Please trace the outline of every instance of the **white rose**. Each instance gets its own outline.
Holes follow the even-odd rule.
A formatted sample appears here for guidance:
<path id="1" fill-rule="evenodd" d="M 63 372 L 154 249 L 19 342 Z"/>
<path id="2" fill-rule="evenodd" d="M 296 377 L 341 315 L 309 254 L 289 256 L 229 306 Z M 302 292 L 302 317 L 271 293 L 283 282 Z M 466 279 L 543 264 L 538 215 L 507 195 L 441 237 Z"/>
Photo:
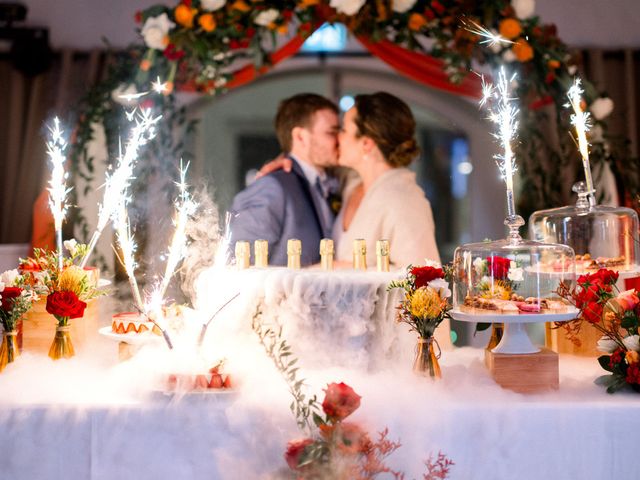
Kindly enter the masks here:
<path id="1" fill-rule="evenodd" d="M 483 259 L 479 257 L 477 257 L 473 262 L 473 266 L 475 271 L 477 275 L 482 275 L 483 272 L 485 267 L 485 263 Z"/>
<path id="2" fill-rule="evenodd" d="M 365 4 L 366 0 L 330 0 L 330 6 L 336 9 L 339 13 L 343 13 L 350 16 L 357 14 L 361 7 Z"/>
<path id="3" fill-rule="evenodd" d="M 515 261 L 511 261 L 508 273 L 508 279 L 514 282 L 519 282 L 523 281 L 523 268 L 519 267 L 517 267 L 517 265 Z"/>
<path id="4" fill-rule="evenodd" d="M 507 48 L 502 54 L 502 59 L 506 62 L 510 63 L 516 61 L 517 59 L 516 55 L 513 52 L 511 48 Z"/>
<path id="5" fill-rule="evenodd" d="M 0 283 L 0 292 L 2 292 L 4 290 L 5 286 L 5 285 L 1 280 Z M 0 304 L 1 306 L 1 302 Z"/>
<path id="6" fill-rule="evenodd" d="M 392 0 L 392 10 L 399 13 L 403 13 L 409 10 L 415 5 L 416 1 L 417 0 Z"/>
<path id="7" fill-rule="evenodd" d="M 71 256 L 75 256 L 77 249 L 78 244 L 76 240 L 72 238 L 72 239 L 64 241 L 63 244 L 64 246 L 70 254 Z"/>
<path id="8" fill-rule="evenodd" d="M 219 9 L 226 4 L 226 0 L 201 0 L 201 7 L 205 10 L 211 11 L 215 11 Z"/>
<path id="9" fill-rule="evenodd" d="M 451 292 L 449 289 L 449 285 L 446 279 L 438 278 L 428 282 L 427 286 L 432 288 L 437 291 L 441 298 L 447 298 L 451 296 Z"/>
<path id="10" fill-rule="evenodd" d="M 278 18 L 279 14 L 278 10 L 274 9 L 269 9 L 259 13 L 254 19 L 254 23 L 261 26 L 266 26 L 272 23 Z"/>
<path id="11" fill-rule="evenodd" d="M 640 337 L 637 335 L 631 335 L 633 336 L 624 337 L 623 342 L 625 346 L 628 350 L 636 351 L 640 351 Z"/>
<path id="12" fill-rule="evenodd" d="M 440 268 L 442 267 L 441 263 L 433 260 L 427 259 L 425 257 L 424 266 L 435 268 Z"/>
<path id="13" fill-rule="evenodd" d="M 142 28 L 141 33 L 144 39 L 146 45 L 150 48 L 161 50 L 164 50 L 166 46 L 165 38 L 168 33 L 175 25 L 174 23 L 170 21 L 166 13 L 164 13 L 156 17 L 151 17 L 146 20 Z"/>
<path id="14" fill-rule="evenodd" d="M 512 0 L 511 4 L 514 9 L 516 17 L 520 19 L 525 19 L 530 17 L 534 14 L 535 8 L 535 0 Z"/>
<path id="15" fill-rule="evenodd" d="M 606 353 L 611 353 L 617 348 L 618 344 L 613 340 L 608 337 L 604 336 L 598 340 L 597 345 L 597 350 Z"/>
<path id="16" fill-rule="evenodd" d="M 2 285 L 1 291 L 3 290 L 5 285 L 15 286 L 15 280 L 19 277 L 19 273 L 17 269 L 9 270 L 3 272 L 0 276 L 0 285 Z"/>
<path id="17" fill-rule="evenodd" d="M 614 108 L 614 103 L 611 98 L 606 97 L 602 97 L 597 99 L 591 104 L 590 109 L 592 114 L 596 120 L 602 120 L 607 117 L 611 114 Z"/>

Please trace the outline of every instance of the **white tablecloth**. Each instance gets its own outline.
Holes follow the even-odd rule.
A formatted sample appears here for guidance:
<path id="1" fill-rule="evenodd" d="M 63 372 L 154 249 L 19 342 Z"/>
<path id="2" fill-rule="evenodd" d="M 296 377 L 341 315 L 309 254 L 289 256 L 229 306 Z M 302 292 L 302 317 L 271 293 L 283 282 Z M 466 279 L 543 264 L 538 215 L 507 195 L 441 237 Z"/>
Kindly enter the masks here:
<path id="1" fill-rule="evenodd" d="M 288 408 L 290 401 L 285 385 L 257 344 L 254 357 L 244 352 L 246 363 L 237 376 L 243 380 L 236 394 L 188 396 L 171 400 L 160 394 L 150 394 L 143 365 L 144 351 L 131 362 L 117 365 L 114 359 L 105 360 L 106 353 L 115 358 L 115 346 L 105 342 L 92 351 L 92 355 L 55 363 L 26 353 L 0 375 L 0 478 L 13 480 L 106 479 L 238 479 L 275 478 L 286 469 L 282 456 L 287 440 L 300 437 Z M 450 479 L 638 479 L 637 455 L 640 426 L 640 396 L 632 393 L 607 394 L 592 381 L 601 372 L 595 360 L 561 356 L 561 387 L 559 391 L 527 396 L 503 390 L 493 383 L 482 363 L 482 351 L 466 348 L 446 353 L 442 359 L 443 379 L 435 383 L 411 375 L 410 366 L 396 365 L 385 371 L 363 373 L 344 366 L 305 372 L 310 392 L 321 395 L 323 386 L 332 381 L 346 381 L 363 397 L 361 407 L 351 418 L 374 432 L 389 427 L 389 438 L 399 439 L 404 446 L 390 457 L 389 464 L 407 472 L 407 478 L 421 478 L 422 461 L 440 450 L 455 462 Z"/>

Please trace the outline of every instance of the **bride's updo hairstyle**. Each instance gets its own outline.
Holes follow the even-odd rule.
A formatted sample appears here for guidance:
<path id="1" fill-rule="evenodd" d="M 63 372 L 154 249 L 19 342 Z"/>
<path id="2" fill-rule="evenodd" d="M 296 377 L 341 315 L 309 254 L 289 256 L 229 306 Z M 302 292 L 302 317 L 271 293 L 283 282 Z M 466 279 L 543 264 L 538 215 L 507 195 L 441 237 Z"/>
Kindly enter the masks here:
<path id="1" fill-rule="evenodd" d="M 386 92 L 379 92 L 372 94 L 356 95 L 355 100 L 356 113 L 355 122 L 358 129 L 358 136 L 367 136 L 375 142 L 389 165 L 395 168 L 408 166 L 419 154 L 420 150 L 415 139 L 415 120 L 411 111 L 407 104 L 398 98 Z"/>

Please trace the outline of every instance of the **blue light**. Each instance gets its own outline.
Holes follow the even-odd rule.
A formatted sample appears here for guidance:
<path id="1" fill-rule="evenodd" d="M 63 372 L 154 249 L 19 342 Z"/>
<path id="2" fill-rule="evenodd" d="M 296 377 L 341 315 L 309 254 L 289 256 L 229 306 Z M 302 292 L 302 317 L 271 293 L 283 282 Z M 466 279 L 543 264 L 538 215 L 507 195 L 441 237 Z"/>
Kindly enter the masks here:
<path id="1" fill-rule="evenodd" d="M 342 51 L 345 49 L 347 41 L 347 31 L 345 26 L 341 24 L 331 24 L 325 23 L 306 40 L 303 45 L 301 50 L 305 52 L 331 52 Z"/>
<path id="2" fill-rule="evenodd" d="M 349 95 L 345 95 L 340 98 L 339 103 L 340 111 L 345 112 L 352 108 L 355 103 L 355 100 L 353 96 Z"/>

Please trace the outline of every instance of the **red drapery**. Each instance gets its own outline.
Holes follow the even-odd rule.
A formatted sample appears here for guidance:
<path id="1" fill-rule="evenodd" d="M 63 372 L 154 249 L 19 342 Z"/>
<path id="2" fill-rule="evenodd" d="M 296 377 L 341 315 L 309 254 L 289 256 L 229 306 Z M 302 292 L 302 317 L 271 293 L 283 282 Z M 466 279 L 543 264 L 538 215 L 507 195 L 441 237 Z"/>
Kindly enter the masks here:
<path id="1" fill-rule="evenodd" d="M 459 95 L 474 98 L 480 98 L 482 94 L 482 87 L 480 78 L 476 75 L 468 74 L 460 84 L 451 83 L 445 71 L 443 62 L 429 55 L 405 49 L 386 40 L 375 42 L 371 42 L 366 38 L 359 35 L 358 40 L 375 56 L 379 58 L 400 73 L 418 82 L 433 88 Z M 257 70 L 254 65 L 248 65 L 235 72 L 233 77 L 225 86 L 230 89 L 245 85 L 254 80 L 260 75 L 267 72 L 267 66 Z M 300 36 L 296 36 L 270 56 L 272 66 L 293 55 L 301 48 L 305 40 Z M 323 23 L 320 19 L 313 27 L 313 32 Z"/>

